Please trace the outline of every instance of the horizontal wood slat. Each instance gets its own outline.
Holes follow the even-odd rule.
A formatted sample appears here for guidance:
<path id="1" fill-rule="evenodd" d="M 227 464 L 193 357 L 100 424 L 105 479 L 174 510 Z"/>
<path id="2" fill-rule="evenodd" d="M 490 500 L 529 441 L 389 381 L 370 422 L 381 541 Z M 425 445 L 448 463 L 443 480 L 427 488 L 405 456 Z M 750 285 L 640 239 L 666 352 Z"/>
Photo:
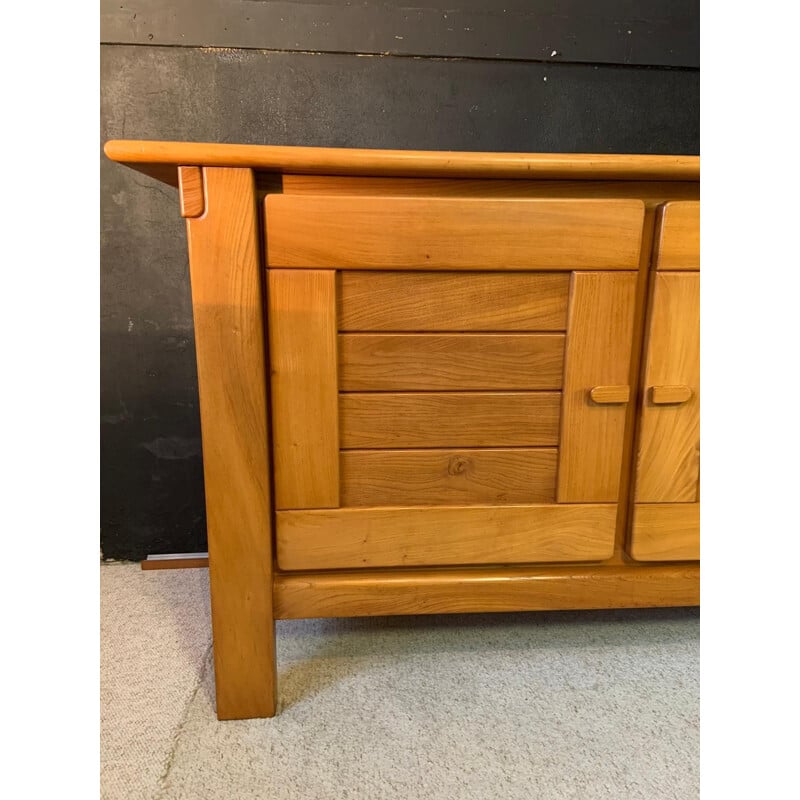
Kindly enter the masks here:
<path id="1" fill-rule="evenodd" d="M 634 559 L 642 561 L 700 560 L 700 503 L 663 503 L 661 504 L 635 504 L 634 508 L 630 552 Z"/>
<path id="2" fill-rule="evenodd" d="M 628 199 L 635 198 L 654 204 L 675 200 L 696 200 L 699 196 L 699 183 L 689 181 L 546 180 L 486 180 L 462 178 L 431 178 L 310 175 L 284 174 L 281 181 L 283 194 L 333 195 L 337 194 L 370 196 L 383 195 L 403 196 L 496 197 L 534 197 L 551 198 L 583 197 Z"/>
<path id="3" fill-rule="evenodd" d="M 276 526 L 278 566 L 282 569 L 336 569 L 427 565 L 594 561 L 609 558 L 613 552 L 617 506 L 612 504 L 548 505 L 452 507 L 420 507 L 278 511 Z"/>
<path id="4" fill-rule="evenodd" d="M 517 273 L 513 274 L 432 272 L 428 273 L 343 271 L 338 274 L 337 297 L 339 330 L 345 332 L 392 331 L 396 332 L 479 331 L 562 331 L 566 329 L 569 288 L 569 276 L 565 274 Z"/>
<path id="5" fill-rule="evenodd" d="M 275 614 L 278 619 L 448 613 L 466 613 L 582 609 L 698 606 L 700 598 L 700 565 L 627 565 L 620 566 L 593 565 L 534 567 L 478 567 L 330 572 L 276 573 L 274 586 Z"/>
<path id="6" fill-rule="evenodd" d="M 558 389 L 562 387 L 565 338 L 563 334 L 347 334 L 338 336 L 339 368 L 339 387 L 343 391 L 477 390 L 527 390 Z"/>
<path id="7" fill-rule="evenodd" d="M 340 458 L 341 504 L 346 507 L 396 505 L 510 504 L 554 502 L 557 455 L 556 448 L 532 449 L 425 450 L 343 451 Z"/>
<path id="8" fill-rule="evenodd" d="M 680 201 L 667 203 L 661 210 L 659 235 L 655 260 L 656 268 L 662 270 L 681 270 L 696 271 L 700 269 L 700 201 Z"/>
<path id="9" fill-rule="evenodd" d="M 267 263 L 275 267 L 314 267 L 368 269 L 426 269 L 527 270 L 629 269 L 638 267 L 645 204 L 641 200 L 431 198 L 317 196 L 273 194 L 266 197 Z"/>
<path id="10" fill-rule="evenodd" d="M 552 446 L 558 444 L 558 436 L 561 396 L 560 392 L 522 392 L 470 393 L 449 392 L 445 393 L 365 393 L 341 394 L 339 398 L 339 423 L 341 447 L 347 449 L 367 448 L 374 449 L 437 447 L 511 447 Z"/>

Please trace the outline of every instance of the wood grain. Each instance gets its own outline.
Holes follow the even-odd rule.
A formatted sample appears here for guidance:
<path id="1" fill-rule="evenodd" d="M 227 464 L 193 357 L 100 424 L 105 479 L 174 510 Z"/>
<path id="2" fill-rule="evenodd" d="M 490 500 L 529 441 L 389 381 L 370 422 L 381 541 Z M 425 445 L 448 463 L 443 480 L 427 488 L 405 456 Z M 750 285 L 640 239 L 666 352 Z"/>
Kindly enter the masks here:
<path id="1" fill-rule="evenodd" d="M 647 504 L 641 503 L 634 506 L 630 553 L 633 558 L 640 561 L 700 560 L 700 503 L 673 503 Z"/>
<path id="2" fill-rule="evenodd" d="M 342 506 L 351 507 L 394 505 L 449 505 L 542 503 L 555 501 L 555 482 L 558 450 L 551 448 L 517 449 L 439 450 L 350 450 L 341 452 L 340 466 Z"/>
<path id="3" fill-rule="evenodd" d="M 204 215 L 187 221 L 202 434 L 216 684 L 217 714 L 220 720 L 274 716 L 276 708 L 276 677 L 274 627 L 272 605 L 272 557 L 270 481 L 264 317 L 253 172 L 245 169 L 208 168 L 203 171 L 209 204 Z"/>
<path id="4" fill-rule="evenodd" d="M 589 394 L 592 401 L 597 404 L 624 404 L 629 402 L 630 396 L 630 387 L 627 385 L 623 386 L 596 386 L 591 389 Z"/>
<path id="5" fill-rule="evenodd" d="M 627 409 L 625 405 L 593 403 L 590 396 L 591 387 L 607 385 L 614 386 L 627 385 L 631 359 L 637 273 L 573 273 L 571 293 L 562 407 L 562 417 L 557 497 L 559 502 L 614 502 L 618 500 Z"/>
<path id="6" fill-rule="evenodd" d="M 500 178 L 597 180 L 602 179 L 699 181 L 699 156 L 668 155 L 458 152 L 309 147 L 133 140 L 109 140 L 103 145 L 107 158 L 133 167 L 190 164 L 209 166 L 243 167 L 266 171 L 324 175 L 352 175 L 487 178 Z"/>
<path id="7" fill-rule="evenodd" d="M 190 166 L 180 166 L 178 170 L 178 184 L 181 216 L 185 218 L 201 217 L 205 209 L 205 202 L 202 171 L 200 167 Z"/>
<path id="8" fill-rule="evenodd" d="M 267 264 L 277 267 L 317 267 L 363 269 L 529 270 L 624 269 L 638 266 L 644 205 L 640 200 L 429 198 L 316 196 L 273 194 L 266 197 Z"/>
<path id="9" fill-rule="evenodd" d="M 410 507 L 297 511 L 281 511 L 276 514 L 277 562 L 283 570 L 367 568 L 374 567 L 577 561 L 598 561 L 609 557 L 613 551 L 617 505 L 547 505 L 444 507 Z"/>
<path id="10" fill-rule="evenodd" d="M 202 557 L 194 557 L 167 559 L 161 560 L 147 559 L 140 561 L 141 570 L 187 569 L 190 568 L 206 568 L 209 566 L 208 561 L 208 556 Z"/>
<path id="11" fill-rule="evenodd" d="M 467 613 L 585 609 L 696 606 L 700 601 L 700 568 L 696 565 L 629 565 L 623 566 L 571 566 L 413 569 L 373 571 L 278 573 L 275 579 L 276 616 L 281 619 L 450 613 Z"/>
<path id="12" fill-rule="evenodd" d="M 462 178 L 357 177 L 285 174 L 282 178 L 282 191 L 287 194 L 429 196 L 470 197 L 579 197 L 639 199 L 655 204 L 662 204 L 666 200 L 699 199 L 699 183 L 689 181 L 637 181 L 567 180 L 473 180 Z"/>
<path id="13" fill-rule="evenodd" d="M 560 389 L 562 385 L 565 337 L 560 334 L 345 334 L 339 336 L 339 386 L 342 391 L 475 390 L 529 390 Z"/>
<path id="14" fill-rule="evenodd" d="M 450 392 L 446 393 L 356 393 L 339 395 L 339 426 L 341 447 L 347 449 L 383 449 L 402 448 L 551 446 L 558 444 L 558 437 L 561 396 L 559 392 L 525 392 L 469 393 Z"/>
<path id="15" fill-rule="evenodd" d="M 673 385 L 671 386 L 655 386 L 651 387 L 651 402 L 655 405 L 678 404 L 684 403 L 691 399 L 693 393 L 691 387 L 683 385 Z"/>
<path id="16" fill-rule="evenodd" d="M 643 403 L 635 495 L 681 497 L 685 502 L 641 502 L 632 506 L 630 553 L 644 562 L 699 559 L 698 455 L 699 431 L 698 315 L 699 223 L 698 199 L 699 159 L 679 157 L 432 153 L 110 141 L 107 154 L 181 188 L 181 212 L 187 214 L 203 438 L 218 714 L 221 719 L 272 715 L 275 710 L 274 615 L 285 617 L 692 605 L 699 603 L 698 565 L 634 563 L 621 554 L 619 534 L 629 507 L 616 506 L 613 461 L 623 475 L 616 436 L 626 428 L 625 453 L 633 450 L 633 416 Z M 280 191 L 278 221 L 292 236 L 281 245 L 294 261 L 285 272 L 313 274 L 307 254 L 331 268 L 316 288 L 269 287 L 284 308 L 276 310 L 276 384 L 298 369 L 305 398 L 272 410 L 276 433 L 295 443 L 319 430 L 337 474 L 316 467 L 313 453 L 299 473 L 284 471 L 300 492 L 334 485 L 355 508 L 271 511 L 265 320 L 266 314 L 255 197 Z M 471 391 L 337 393 L 337 321 L 345 342 L 367 342 L 374 333 L 388 350 L 359 350 L 360 386 L 390 381 L 412 358 L 402 347 L 416 332 L 449 352 L 435 367 L 444 388 L 457 386 L 459 369 L 470 373 Z M 482 391 L 488 380 L 510 381 L 515 369 L 499 344 L 554 341 L 567 329 L 566 382 L 560 391 Z M 632 269 L 647 269 L 655 207 L 665 202 L 658 229 L 645 365 L 624 351 Z M 277 515 L 280 566 L 307 571 L 273 574 L 272 526 Z M 326 396 L 327 423 L 305 410 Z M 624 420 L 583 416 L 589 407 L 599 414 L 621 410 Z M 342 298 L 336 305 L 333 271 L 353 265 L 338 278 Z M 555 477 L 559 501 L 576 490 L 581 500 L 552 504 Z M 526 381 L 534 351 L 516 362 Z M 617 405 L 627 384 L 638 402 Z M 562 407 L 561 463 L 555 468 Z M 474 377 L 483 358 L 483 379 Z"/>
<path id="17" fill-rule="evenodd" d="M 655 261 L 657 270 L 686 270 L 695 271 L 700 269 L 700 201 L 683 201 L 681 202 L 670 202 L 664 205 L 660 212 L 658 243 Z"/>
<path id="18" fill-rule="evenodd" d="M 331 508 L 339 505 L 338 442 L 335 277 L 333 271 L 293 270 L 268 270 L 269 321 L 276 502 L 276 508 Z"/>
<path id="19" fill-rule="evenodd" d="M 564 274 L 518 273 L 468 273 L 428 272 L 422 273 L 365 271 L 343 271 L 338 273 L 337 296 L 339 330 L 347 332 L 383 331 L 392 332 L 482 331 L 562 331 L 566 329 L 569 276 Z"/>
<path id="20" fill-rule="evenodd" d="M 695 272 L 659 272 L 654 274 L 644 369 L 645 394 L 641 411 L 635 494 L 636 501 L 642 503 L 693 502 L 697 500 L 699 475 L 700 398 L 700 275 Z M 652 386 L 680 385 L 690 388 L 690 395 L 685 402 L 666 405 L 653 403 Z"/>

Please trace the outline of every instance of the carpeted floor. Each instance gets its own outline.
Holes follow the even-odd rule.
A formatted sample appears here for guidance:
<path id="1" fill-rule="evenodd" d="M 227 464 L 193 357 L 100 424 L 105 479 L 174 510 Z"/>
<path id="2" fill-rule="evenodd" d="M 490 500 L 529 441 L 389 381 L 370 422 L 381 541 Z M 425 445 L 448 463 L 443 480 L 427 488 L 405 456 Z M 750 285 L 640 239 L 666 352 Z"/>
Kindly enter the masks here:
<path id="1" fill-rule="evenodd" d="M 277 623 L 280 715 L 270 720 L 217 723 L 214 710 L 207 570 L 142 571 L 135 564 L 108 564 L 101 566 L 101 795 L 104 800 L 383 800 L 517 800 L 697 798 L 699 791 L 699 610 L 684 609 L 286 621 Z"/>

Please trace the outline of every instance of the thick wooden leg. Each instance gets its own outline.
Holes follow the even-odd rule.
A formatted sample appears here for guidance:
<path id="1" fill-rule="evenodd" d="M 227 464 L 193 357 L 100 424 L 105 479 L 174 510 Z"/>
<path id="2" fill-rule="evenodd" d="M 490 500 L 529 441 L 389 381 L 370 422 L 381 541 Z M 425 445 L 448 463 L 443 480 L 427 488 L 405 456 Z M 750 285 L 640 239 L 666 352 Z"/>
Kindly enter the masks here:
<path id="1" fill-rule="evenodd" d="M 273 575 L 263 291 L 261 275 L 254 176 L 250 169 L 203 168 L 202 179 L 205 198 L 202 214 L 187 221 L 201 416 L 218 719 L 235 719 L 274 716 L 276 709 L 276 684 L 274 622 L 272 600 Z"/>

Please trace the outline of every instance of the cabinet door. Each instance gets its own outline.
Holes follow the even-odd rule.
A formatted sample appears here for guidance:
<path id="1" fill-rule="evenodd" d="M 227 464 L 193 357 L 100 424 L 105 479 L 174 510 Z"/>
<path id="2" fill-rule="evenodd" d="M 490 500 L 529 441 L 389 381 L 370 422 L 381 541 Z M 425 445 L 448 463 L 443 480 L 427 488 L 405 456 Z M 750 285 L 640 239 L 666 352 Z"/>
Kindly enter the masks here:
<path id="1" fill-rule="evenodd" d="M 700 272 L 683 269 L 687 263 L 697 266 L 698 217 L 684 207 L 697 203 L 676 203 L 666 205 L 661 228 L 661 237 L 649 304 L 643 387 L 644 392 L 639 429 L 630 553 L 638 561 L 699 559 L 699 446 L 700 424 Z M 687 215 L 695 220 L 694 225 L 686 224 Z"/>
<path id="2" fill-rule="evenodd" d="M 367 268 L 345 268 L 268 268 L 268 295 L 277 551 L 278 566 L 286 570 L 474 564 L 544 563 L 604 560 L 613 554 L 625 425 L 637 273 L 627 269 L 577 271 L 550 258 L 546 271 L 537 268 L 549 243 L 547 226 L 554 208 L 528 209 L 526 200 L 506 207 L 512 221 L 531 213 L 542 227 L 528 245 L 531 269 L 521 260 L 513 270 L 453 268 L 452 248 L 443 244 L 448 269 L 433 258 L 427 271 L 410 262 L 407 269 L 377 269 L 382 250 L 365 234 L 360 245 Z M 435 236 L 450 241 L 455 209 L 446 203 L 424 212 L 429 234 L 406 234 L 411 243 L 390 242 L 394 252 L 414 252 Z M 329 252 L 320 238 L 308 239 L 318 262 L 335 262 L 339 238 Z M 492 208 L 490 233 L 506 243 L 512 240 Z M 567 202 L 567 220 L 606 210 L 601 204 L 572 212 Z M 282 225 L 268 218 L 267 237 Z M 471 223 L 481 228 L 481 214 L 473 209 Z M 476 257 L 463 249 L 458 259 Z M 495 251 L 481 241 L 487 257 Z M 600 247 L 611 254 L 614 241 Z M 642 218 L 628 215 L 639 226 Z"/>

